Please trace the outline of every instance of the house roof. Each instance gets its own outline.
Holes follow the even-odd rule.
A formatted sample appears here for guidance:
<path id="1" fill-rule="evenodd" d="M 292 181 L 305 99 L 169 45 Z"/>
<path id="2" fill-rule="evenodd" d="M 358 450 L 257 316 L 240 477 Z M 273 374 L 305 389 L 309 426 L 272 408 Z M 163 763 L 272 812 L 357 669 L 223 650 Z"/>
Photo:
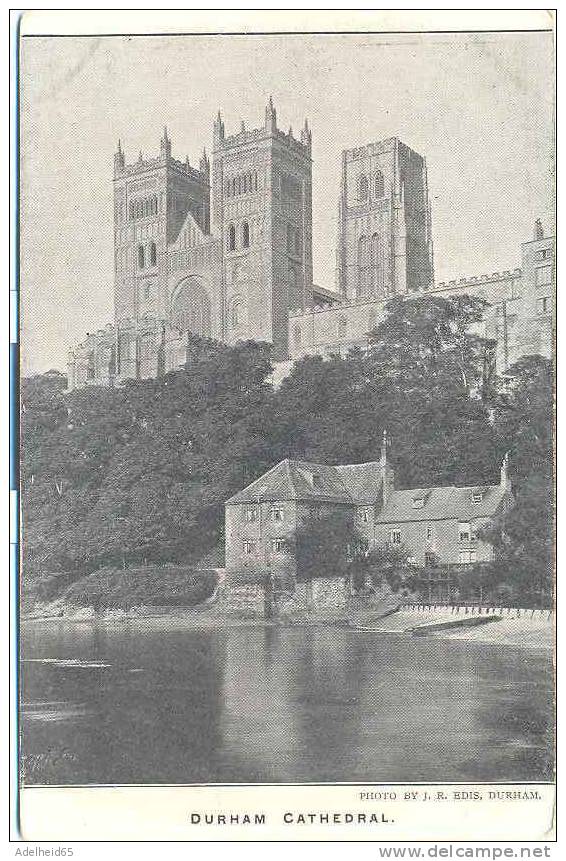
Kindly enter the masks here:
<path id="1" fill-rule="evenodd" d="M 381 523 L 392 523 L 453 518 L 464 520 L 494 516 L 508 492 L 499 485 L 483 486 L 455 487 L 456 486 L 411 489 L 393 491 L 376 520 Z M 476 503 L 472 502 L 473 495 L 482 493 L 482 501 Z M 414 499 L 423 499 L 422 505 L 414 506 Z"/>
<path id="2" fill-rule="evenodd" d="M 341 466 L 333 466 L 303 461 L 286 459 L 277 464 L 273 468 L 228 500 L 226 504 L 256 503 L 260 501 L 282 501 L 286 500 L 332 502 L 351 504 L 375 503 L 381 487 L 381 475 L 379 463 L 375 462 L 364 464 Z"/>
<path id="3" fill-rule="evenodd" d="M 331 502 L 355 505 L 372 505 L 380 499 L 382 490 L 382 467 L 380 462 L 334 466 L 297 460 L 285 459 L 242 490 L 227 500 L 226 504 L 251 504 L 260 501 L 292 501 Z M 376 523 L 397 523 L 415 521 L 451 519 L 470 520 L 477 518 L 489 518 L 496 514 L 509 491 L 499 485 L 418 488 L 393 491 L 376 518 Z M 472 502 L 473 496 L 482 493 L 480 502 Z"/>

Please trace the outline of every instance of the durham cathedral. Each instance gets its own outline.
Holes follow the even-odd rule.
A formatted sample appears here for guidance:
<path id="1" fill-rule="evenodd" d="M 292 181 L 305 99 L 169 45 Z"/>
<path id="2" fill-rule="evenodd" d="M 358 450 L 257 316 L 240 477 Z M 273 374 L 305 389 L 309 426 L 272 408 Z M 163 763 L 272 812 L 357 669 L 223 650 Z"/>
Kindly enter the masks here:
<path id="1" fill-rule="evenodd" d="M 174 158 L 166 129 L 157 156 L 127 163 L 120 142 L 114 157 L 114 323 L 91 334 L 68 354 L 69 389 L 93 385 L 115 385 L 132 378 L 153 378 L 185 365 L 191 334 L 229 343 L 251 339 L 272 343 L 275 375 L 284 376 L 293 361 L 307 355 L 347 355 L 352 348 L 367 348 L 368 334 L 384 316 L 387 300 L 395 296 L 450 296 L 460 294 L 479 296 L 490 302 L 483 324 L 484 334 L 496 341 L 496 364 L 500 373 L 526 354 L 552 355 L 553 335 L 554 238 L 546 237 L 538 219 L 531 239 L 522 243 L 520 267 L 437 284 L 434 278 L 432 231 L 425 159 L 395 137 L 346 150 L 342 155 L 337 237 L 335 290 L 313 284 L 312 243 L 312 135 L 306 120 L 298 138 L 278 128 L 276 110 L 270 98 L 261 126 L 227 135 L 220 113 L 214 122 L 212 164 L 204 151 L 197 167 Z"/>

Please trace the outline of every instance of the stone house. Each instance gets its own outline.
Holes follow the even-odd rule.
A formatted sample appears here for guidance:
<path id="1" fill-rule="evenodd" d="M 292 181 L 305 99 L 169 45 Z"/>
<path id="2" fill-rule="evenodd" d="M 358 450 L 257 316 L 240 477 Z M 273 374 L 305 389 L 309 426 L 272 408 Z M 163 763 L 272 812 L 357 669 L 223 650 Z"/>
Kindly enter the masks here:
<path id="1" fill-rule="evenodd" d="M 502 464 L 499 484 L 461 487 L 436 487 L 396 490 L 394 471 L 387 459 L 387 442 L 384 436 L 380 461 L 360 464 L 332 466 L 285 459 L 225 503 L 226 570 L 229 576 L 269 571 L 293 582 L 297 572 L 294 559 L 285 542 L 308 516 L 325 516 L 337 511 L 346 512 L 358 529 L 363 547 L 368 550 L 389 545 L 405 549 L 416 564 L 423 566 L 439 564 L 458 565 L 489 561 L 492 557 L 492 547 L 478 537 L 479 531 L 510 505 L 512 498 L 506 457 Z"/>

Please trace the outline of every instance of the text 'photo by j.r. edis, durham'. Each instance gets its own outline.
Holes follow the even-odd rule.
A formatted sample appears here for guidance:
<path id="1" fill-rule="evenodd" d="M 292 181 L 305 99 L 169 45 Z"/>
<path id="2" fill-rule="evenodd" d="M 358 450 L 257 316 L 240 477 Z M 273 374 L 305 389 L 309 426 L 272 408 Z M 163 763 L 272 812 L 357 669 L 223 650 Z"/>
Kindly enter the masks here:
<path id="1" fill-rule="evenodd" d="M 21 780 L 24 786 L 110 784 L 552 783 L 554 776 L 554 572 L 553 493 L 554 305 L 553 40 L 551 32 L 23 37 L 21 49 Z"/>

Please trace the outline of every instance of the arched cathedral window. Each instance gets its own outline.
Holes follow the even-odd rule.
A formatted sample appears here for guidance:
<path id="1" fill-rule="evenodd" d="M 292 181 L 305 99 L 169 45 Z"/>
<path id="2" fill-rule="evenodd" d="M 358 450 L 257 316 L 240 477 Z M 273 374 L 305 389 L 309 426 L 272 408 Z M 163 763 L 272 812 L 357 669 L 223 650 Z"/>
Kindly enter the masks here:
<path id="1" fill-rule="evenodd" d="M 95 356 L 93 351 L 89 353 L 87 362 L 86 375 L 87 379 L 91 380 L 95 379 Z"/>
<path id="2" fill-rule="evenodd" d="M 250 244 L 250 230 L 248 222 L 244 222 L 242 226 L 242 244 L 244 248 L 248 248 Z"/>
<path id="3" fill-rule="evenodd" d="M 234 251 L 236 248 L 236 230 L 234 225 L 230 223 L 228 230 L 228 240 L 227 251 Z"/>
<path id="4" fill-rule="evenodd" d="M 361 174 L 358 180 L 358 199 L 362 201 L 367 199 L 368 195 L 368 181 L 366 176 Z"/>
<path id="5" fill-rule="evenodd" d="M 382 295 L 384 290 L 384 277 L 383 254 L 382 244 L 378 233 L 373 233 L 371 240 L 371 249 L 370 253 L 371 261 L 371 290 L 372 294 Z"/>
<path id="6" fill-rule="evenodd" d="M 237 329 L 241 322 L 241 301 L 239 298 L 235 298 L 232 304 L 231 313 L 230 319 L 232 328 Z"/>
<path id="7" fill-rule="evenodd" d="M 384 177 L 382 171 L 377 171 L 375 178 L 374 189 L 375 197 L 379 198 L 384 197 L 385 191 Z"/>
<path id="8" fill-rule="evenodd" d="M 138 245 L 138 268 L 143 269 L 145 265 L 145 254 L 143 245 Z"/>
<path id="9" fill-rule="evenodd" d="M 157 265 L 157 257 L 156 246 L 155 242 L 151 241 L 149 245 L 149 265 L 153 267 Z"/>
<path id="10" fill-rule="evenodd" d="M 362 235 L 358 242 L 358 280 L 357 291 L 359 298 L 367 295 L 371 279 L 371 266 L 369 245 L 367 237 Z"/>
<path id="11" fill-rule="evenodd" d="M 293 252 L 294 236 L 294 229 L 292 224 L 288 222 L 287 226 L 286 239 L 286 246 L 288 254 Z"/>

